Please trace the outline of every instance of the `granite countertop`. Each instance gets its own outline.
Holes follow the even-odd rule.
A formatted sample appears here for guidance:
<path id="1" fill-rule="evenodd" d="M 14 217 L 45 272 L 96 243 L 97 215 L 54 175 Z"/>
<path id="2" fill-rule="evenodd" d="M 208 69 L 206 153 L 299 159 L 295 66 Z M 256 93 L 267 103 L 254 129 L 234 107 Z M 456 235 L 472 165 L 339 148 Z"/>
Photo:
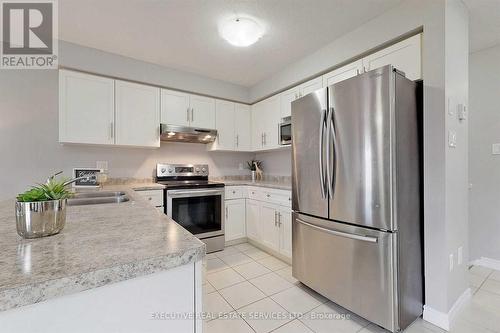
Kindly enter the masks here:
<path id="1" fill-rule="evenodd" d="M 242 185 L 261 187 L 277 189 L 286 190 L 291 190 L 291 183 L 282 182 L 266 181 L 257 181 L 253 182 L 250 180 L 223 180 L 224 184 L 227 186 L 244 186 Z"/>
<path id="2" fill-rule="evenodd" d="M 157 189 L 159 184 L 148 184 L 156 187 L 141 184 L 137 185 L 105 186 L 106 190 L 126 191 L 131 201 L 118 204 L 105 204 L 85 206 L 68 206 L 66 226 L 58 235 L 30 240 L 23 239 L 16 234 L 14 200 L 0 202 L 0 250 L 2 254 L 0 258 L 0 311 L 40 302 L 52 298 L 98 287 L 108 284 L 162 271 L 200 260 L 205 254 L 205 245 L 167 216 L 159 212 L 132 189 Z"/>

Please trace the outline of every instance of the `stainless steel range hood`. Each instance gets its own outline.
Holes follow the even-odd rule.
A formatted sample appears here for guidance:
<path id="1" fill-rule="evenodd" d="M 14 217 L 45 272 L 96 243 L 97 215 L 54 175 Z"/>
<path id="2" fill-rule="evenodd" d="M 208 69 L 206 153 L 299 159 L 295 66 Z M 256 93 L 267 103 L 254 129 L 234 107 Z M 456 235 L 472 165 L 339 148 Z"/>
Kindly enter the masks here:
<path id="1" fill-rule="evenodd" d="M 206 144 L 215 141 L 217 134 L 217 130 L 211 129 L 196 128 L 190 127 L 181 126 L 165 124 L 161 124 L 161 135 L 160 137 L 161 141 L 178 142 L 201 143 Z"/>

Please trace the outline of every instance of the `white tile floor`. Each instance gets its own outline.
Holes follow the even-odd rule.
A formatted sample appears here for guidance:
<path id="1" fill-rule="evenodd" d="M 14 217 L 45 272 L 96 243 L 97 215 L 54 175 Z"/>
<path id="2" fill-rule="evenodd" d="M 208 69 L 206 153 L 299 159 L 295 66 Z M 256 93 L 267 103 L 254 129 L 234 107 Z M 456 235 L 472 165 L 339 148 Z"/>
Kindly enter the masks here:
<path id="1" fill-rule="evenodd" d="M 204 333 L 241 333 L 258 333 L 272 332 L 281 333 L 356 333 L 388 333 L 379 327 L 335 304 L 303 285 L 292 277 L 290 265 L 247 243 L 227 247 L 224 251 L 207 255 L 204 264 L 205 272 L 204 287 L 204 311 L 211 315 L 204 323 Z M 465 306 L 451 332 L 456 333 L 500 333 L 500 272 L 476 266 L 470 269 L 470 282 L 473 295 L 471 302 Z M 444 333 L 439 328 L 419 319 L 407 329 L 405 333 Z M 333 319 L 317 319 L 321 316 Z"/>

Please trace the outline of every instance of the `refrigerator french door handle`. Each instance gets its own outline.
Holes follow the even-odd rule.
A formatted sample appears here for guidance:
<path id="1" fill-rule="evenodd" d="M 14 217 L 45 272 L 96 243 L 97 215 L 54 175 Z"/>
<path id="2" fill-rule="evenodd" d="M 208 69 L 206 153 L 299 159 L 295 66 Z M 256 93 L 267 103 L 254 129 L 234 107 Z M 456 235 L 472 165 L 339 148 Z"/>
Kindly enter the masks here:
<path id="1" fill-rule="evenodd" d="M 326 164 L 327 186 L 329 195 L 329 199 L 333 199 L 334 195 L 334 181 L 332 178 L 336 177 L 331 172 L 336 170 L 331 170 L 331 158 L 330 153 L 332 149 L 332 142 L 331 140 L 333 128 L 332 127 L 332 122 L 334 109 L 331 107 L 328 113 L 327 120 L 327 132 L 326 136 L 327 140 L 326 155 Z M 333 131 L 333 136 L 336 134 Z M 337 164 L 335 160 L 334 165 Z M 335 146 L 333 148 L 335 151 Z"/>
<path id="2" fill-rule="evenodd" d="M 329 119 L 328 124 L 330 127 L 330 131 L 332 142 L 332 147 L 334 156 L 333 157 L 333 168 L 331 176 L 330 185 L 331 183 L 330 192 L 331 198 L 333 199 L 335 193 L 336 183 L 336 178 L 338 158 L 338 150 L 337 137 L 335 123 L 335 111 L 333 107 L 330 107 Z M 330 138 L 330 136 L 327 137 Z"/>
<path id="3" fill-rule="evenodd" d="M 320 125 L 319 142 L 319 172 L 322 198 L 326 199 L 327 195 L 327 180 L 325 176 L 324 159 L 324 146 L 325 136 L 326 118 L 326 114 L 327 110 L 322 110 L 321 113 Z"/>
<path id="4" fill-rule="evenodd" d="M 367 236 L 348 233 L 329 229 L 324 228 L 304 221 L 296 217 L 296 221 L 307 226 L 320 231 L 328 233 L 333 235 L 351 239 L 363 241 L 373 243 L 378 243 L 378 238 L 376 237 Z"/>

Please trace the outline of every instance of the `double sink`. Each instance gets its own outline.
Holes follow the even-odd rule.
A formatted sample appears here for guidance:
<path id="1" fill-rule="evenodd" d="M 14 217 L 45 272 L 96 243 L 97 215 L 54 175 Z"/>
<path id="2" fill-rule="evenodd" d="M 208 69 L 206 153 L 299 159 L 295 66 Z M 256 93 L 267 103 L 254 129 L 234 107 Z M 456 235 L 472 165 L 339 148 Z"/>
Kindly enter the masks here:
<path id="1" fill-rule="evenodd" d="M 75 193 L 72 197 L 67 200 L 67 204 L 70 206 L 89 205 L 101 204 L 114 203 L 121 203 L 126 202 L 130 200 L 125 192 L 119 191 L 98 191 L 96 192 L 80 192 Z"/>

